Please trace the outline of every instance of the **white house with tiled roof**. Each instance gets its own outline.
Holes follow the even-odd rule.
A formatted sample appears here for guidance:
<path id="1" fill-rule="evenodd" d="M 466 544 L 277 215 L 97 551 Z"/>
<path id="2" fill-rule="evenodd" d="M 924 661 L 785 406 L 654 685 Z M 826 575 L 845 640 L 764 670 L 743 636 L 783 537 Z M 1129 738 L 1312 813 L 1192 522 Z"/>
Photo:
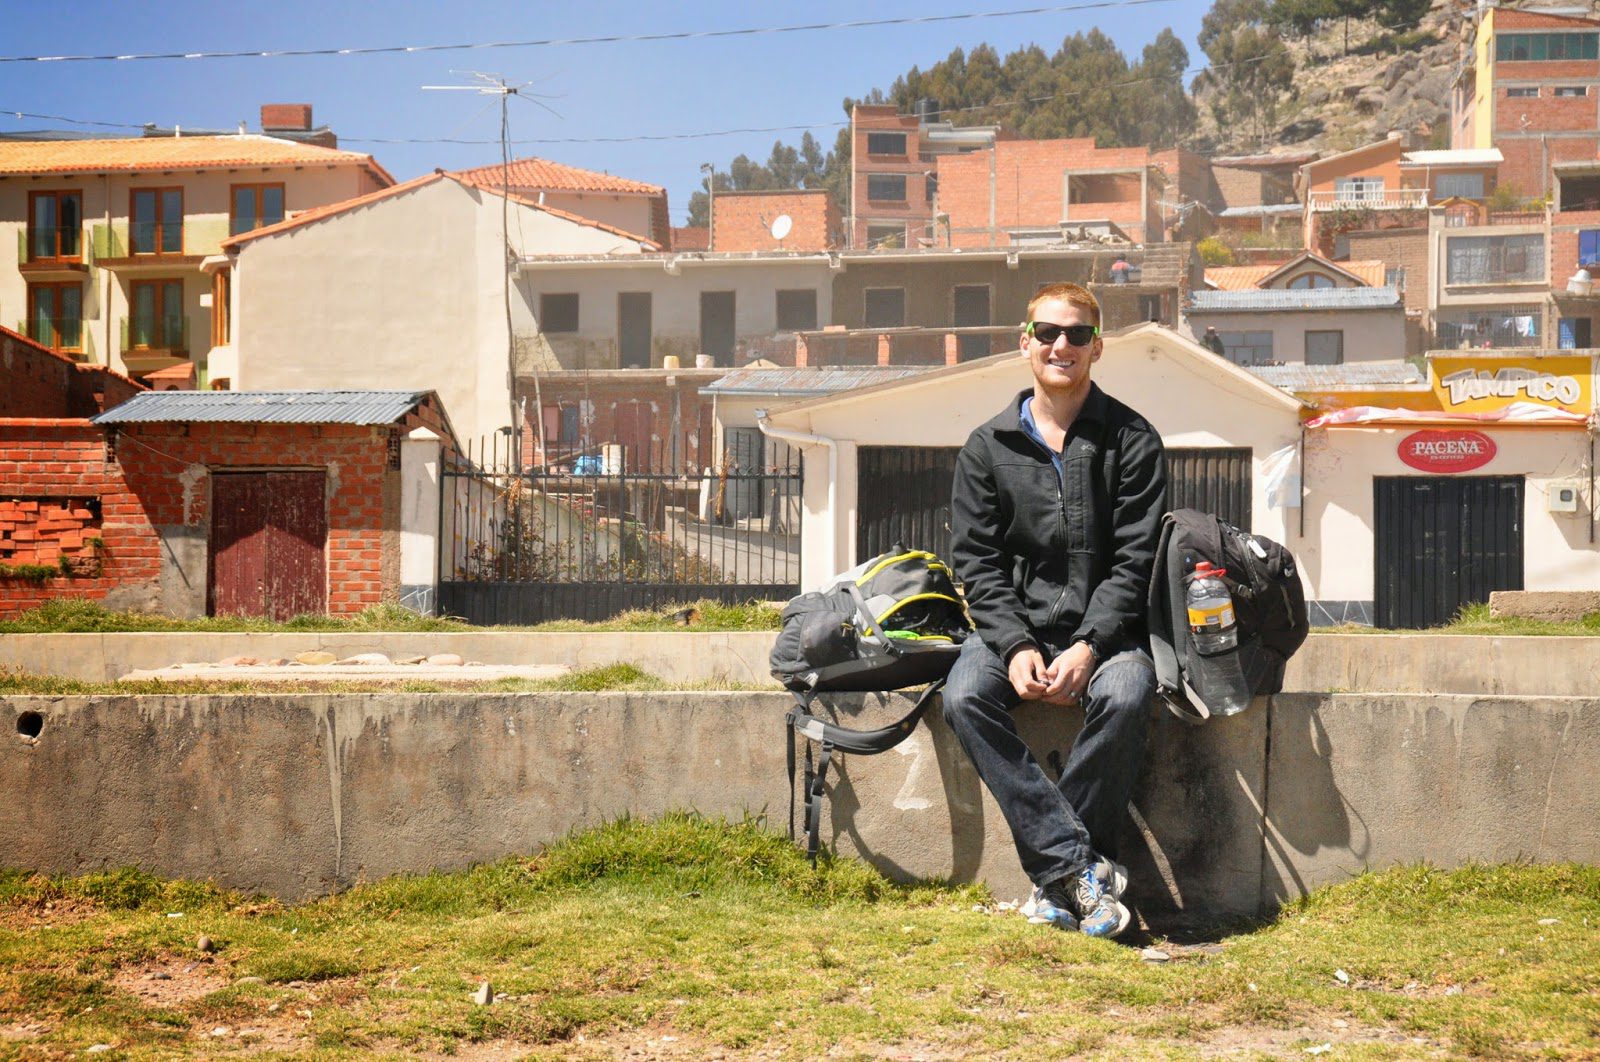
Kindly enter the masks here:
<path id="1" fill-rule="evenodd" d="M 671 236 L 666 188 L 660 186 L 538 158 L 513 159 L 508 165 L 495 164 L 457 172 L 454 176 L 466 183 L 494 189 L 508 188 L 511 193 L 531 199 L 539 204 L 609 224 L 658 244 L 662 250 L 670 248 Z"/>
<path id="2" fill-rule="evenodd" d="M 0 246 L 15 244 L 16 258 L 0 258 L 0 320 L 55 350 L 141 378 L 152 372 L 183 377 L 186 386 L 207 386 L 213 375 L 205 359 L 213 331 L 226 326 L 209 308 L 227 305 L 225 282 L 208 277 L 201 267 L 229 236 L 289 218 L 312 208 L 386 188 L 394 178 L 369 155 L 261 135 L 244 134 L 75 140 L 0 141 Z"/>
<path id="3" fill-rule="evenodd" d="M 561 326 L 555 318 L 569 310 L 560 300 L 542 299 L 528 277 L 513 272 L 507 306 L 507 265 L 530 255 L 576 255 L 605 260 L 660 250 L 657 244 L 617 226 L 512 193 L 506 223 L 510 254 L 502 238 L 502 200 L 497 189 L 442 171 L 227 239 L 211 269 L 228 276 L 231 295 L 230 331 L 209 351 L 208 363 L 226 370 L 235 389 L 407 388 L 438 391 L 463 439 L 476 439 L 514 423 L 511 402 L 512 358 L 520 368 L 540 358 L 541 326 Z"/>

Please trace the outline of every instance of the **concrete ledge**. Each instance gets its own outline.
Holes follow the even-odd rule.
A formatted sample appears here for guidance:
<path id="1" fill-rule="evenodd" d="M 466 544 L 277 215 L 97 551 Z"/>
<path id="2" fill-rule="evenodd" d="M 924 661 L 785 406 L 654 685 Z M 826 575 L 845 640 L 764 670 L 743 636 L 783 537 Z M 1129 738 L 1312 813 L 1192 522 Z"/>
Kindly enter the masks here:
<path id="1" fill-rule="evenodd" d="M 1511 616 L 1559 622 L 1575 622 L 1587 615 L 1600 612 L 1600 591 L 1491 591 L 1489 603 L 1491 616 Z"/>
<path id="2" fill-rule="evenodd" d="M 454 652 L 466 659 L 497 665 L 565 664 L 581 668 L 628 661 L 670 682 L 724 681 L 777 688 L 767 668 L 774 632 L 682 632 L 634 633 L 531 633 L 527 632 L 276 634 L 83 634 L 7 635 L 0 638 L 0 667 L 91 681 L 109 681 L 139 669 L 160 669 L 179 662 L 217 661 L 241 653 L 267 659 L 323 648 L 342 658 L 364 652 L 384 652 L 394 656 Z M 1285 692 L 1369 691 L 1585 697 L 1600 688 L 1600 637 L 1490 637 L 1386 632 L 1370 634 L 1313 634 L 1287 667 Z"/>
<path id="3" fill-rule="evenodd" d="M 772 829 L 782 829 L 788 805 L 782 714 L 791 701 L 785 693 L 698 693 L 293 695 L 152 697 L 13 697 L 0 699 L 0 786 L 9 806 L 0 823 L 0 862 L 67 874 L 126 864 L 294 898 L 323 894 L 364 878 L 463 866 L 541 847 L 570 831 L 629 813 L 648 817 L 686 806 L 711 814 L 765 813 Z M 1266 698 L 1240 716 L 1195 729 L 1155 711 L 1143 778 L 1122 854 L 1135 876 L 1134 899 L 1146 918 L 1252 914 L 1322 883 L 1375 867 L 1425 858 L 1447 866 L 1472 858 L 1600 861 L 1600 799 L 1591 768 L 1600 756 L 1600 699 L 1338 694 Z M 1027 892 L 1004 821 L 935 711 L 900 748 L 878 757 L 846 757 L 832 783 L 826 834 L 841 851 L 861 855 L 891 875 L 986 880 L 1003 899 Z M 1079 713 L 1029 707 L 1018 720 L 1041 760 L 1054 770 L 1075 736 Z M 870 725 L 908 706 L 898 695 L 839 698 L 838 711 L 854 725 Z"/>

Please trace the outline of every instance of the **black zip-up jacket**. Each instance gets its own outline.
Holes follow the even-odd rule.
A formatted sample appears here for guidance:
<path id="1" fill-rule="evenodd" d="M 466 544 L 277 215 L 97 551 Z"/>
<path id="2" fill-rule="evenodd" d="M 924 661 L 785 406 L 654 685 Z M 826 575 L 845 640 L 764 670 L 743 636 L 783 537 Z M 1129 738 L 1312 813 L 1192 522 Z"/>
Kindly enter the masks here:
<path id="1" fill-rule="evenodd" d="M 958 456 L 952 491 L 952 560 L 979 635 L 1003 661 L 1027 643 L 1049 653 L 1086 639 L 1100 660 L 1146 644 L 1146 599 L 1166 496 L 1165 456 L 1158 432 L 1138 414 L 1091 383 L 1090 391 L 1064 442 L 1062 474 L 1058 476 L 1048 449 L 1026 432 L 1020 420 L 1020 403 L 1032 390 L 1022 392 L 1003 412 L 974 431 Z"/>

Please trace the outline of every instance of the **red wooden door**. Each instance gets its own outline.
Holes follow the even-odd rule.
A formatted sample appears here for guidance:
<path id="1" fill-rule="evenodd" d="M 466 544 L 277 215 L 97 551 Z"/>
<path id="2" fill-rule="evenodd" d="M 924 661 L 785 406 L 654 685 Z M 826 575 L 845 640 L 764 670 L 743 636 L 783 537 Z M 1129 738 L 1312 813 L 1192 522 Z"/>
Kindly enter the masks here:
<path id="1" fill-rule="evenodd" d="M 234 614 L 260 616 L 283 620 L 302 613 L 324 613 L 326 606 L 326 547 L 327 529 L 323 472 L 275 471 L 244 473 L 217 473 L 212 476 L 212 527 L 210 557 L 209 610 L 212 615 Z"/>

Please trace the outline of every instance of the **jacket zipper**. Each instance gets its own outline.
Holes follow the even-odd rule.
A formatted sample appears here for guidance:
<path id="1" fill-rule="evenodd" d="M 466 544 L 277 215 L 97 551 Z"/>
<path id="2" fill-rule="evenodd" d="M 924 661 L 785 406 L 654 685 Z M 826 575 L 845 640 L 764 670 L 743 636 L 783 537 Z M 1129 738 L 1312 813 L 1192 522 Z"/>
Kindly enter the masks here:
<path id="1" fill-rule="evenodd" d="M 1058 471 L 1056 476 L 1058 527 L 1064 546 L 1068 538 L 1066 523 L 1064 497 L 1065 453 L 1061 453 L 1062 462 L 1059 470 L 1055 464 L 1055 455 L 1050 452 L 1049 448 L 1027 431 L 1023 432 L 1046 454 L 1053 470 Z M 1053 627 L 1057 624 L 1060 612 L 1064 606 L 1070 585 L 1065 580 L 1056 602 L 1047 616 L 1046 627 Z M 1064 437 L 1064 448 L 1067 441 Z"/>

